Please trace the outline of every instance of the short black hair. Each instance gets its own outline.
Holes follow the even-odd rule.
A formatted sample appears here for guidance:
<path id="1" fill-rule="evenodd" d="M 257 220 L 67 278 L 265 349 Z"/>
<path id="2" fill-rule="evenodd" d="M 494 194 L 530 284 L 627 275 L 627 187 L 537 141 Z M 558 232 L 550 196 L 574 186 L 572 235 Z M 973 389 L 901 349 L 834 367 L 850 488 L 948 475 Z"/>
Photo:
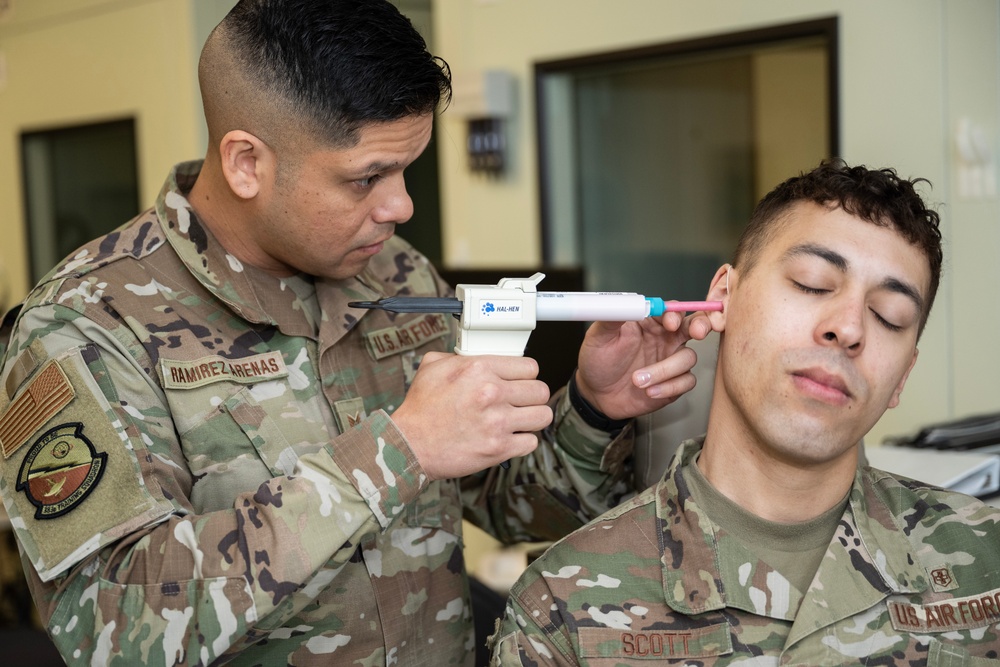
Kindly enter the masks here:
<path id="1" fill-rule="evenodd" d="M 359 129 L 366 124 L 393 121 L 410 116 L 431 113 L 451 96 L 450 72 L 446 62 L 428 53 L 426 43 L 407 18 L 386 0 L 240 0 L 219 25 L 231 51 L 250 80 L 261 88 L 261 94 L 278 96 L 320 131 L 332 146 L 350 146 L 357 140 Z"/>
<path id="2" fill-rule="evenodd" d="M 931 277 L 925 311 L 921 314 L 920 333 L 926 323 L 939 286 L 943 260 L 942 240 L 939 214 L 927 207 L 914 186 L 922 182 L 931 185 L 927 179 L 919 178 L 909 180 L 900 178 L 893 168 L 871 169 L 861 166 L 849 166 L 842 159 L 825 159 L 813 170 L 787 180 L 777 186 L 758 203 L 737 245 L 732 264 L 745 273 L 753 268 L 763 248 L 779 227 L 785 213 L 797 202 L 812 202 L 820 205 L 838 207 L 850 214 L 873 224 L 894 229 L 927 257 Z"/>

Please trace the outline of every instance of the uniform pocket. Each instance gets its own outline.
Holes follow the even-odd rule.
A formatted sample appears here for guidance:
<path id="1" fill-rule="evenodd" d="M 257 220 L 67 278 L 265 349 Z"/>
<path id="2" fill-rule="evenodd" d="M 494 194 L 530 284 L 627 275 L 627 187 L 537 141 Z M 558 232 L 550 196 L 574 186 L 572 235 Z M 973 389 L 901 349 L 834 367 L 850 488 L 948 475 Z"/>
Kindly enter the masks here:
<path id="1" fill-rule="evenodd" d="M 298 455 L 293 449 L 276 422 L 256 400 L 248 389 L 244 388 L 223 402 L 223 407 L 247 438 L 272 476 L 290 475 L 298 459 Z"/>
<path id="2" fill-rule="evenodd" d="M 269 380 L 250 386 L 225 382 L 184 389 L 166 389 L 166 394 L 181 441 L 184 456 L 194 480 L 190 498 L 197 512 L 204 512 L 231 508 L 236 495 L 254 491 L 270 478 L 290 474 L 300 456 L 317 450 L 331 439 L 324 413 L 314 402 L 322 399 L 300 400 L 285 380 Z"/>
<path id="3" fill-rule="evenodd" d="M 1000 659 L 989 658 L 972 655 L 966 647 L 956 644 L 943 642 L 935 637 L 931 637 L 928 646 L 927 667 L 1000 667 Z M 991 649 L 995 654 L 995 647 L 980 643 L 983 650 Z"/>

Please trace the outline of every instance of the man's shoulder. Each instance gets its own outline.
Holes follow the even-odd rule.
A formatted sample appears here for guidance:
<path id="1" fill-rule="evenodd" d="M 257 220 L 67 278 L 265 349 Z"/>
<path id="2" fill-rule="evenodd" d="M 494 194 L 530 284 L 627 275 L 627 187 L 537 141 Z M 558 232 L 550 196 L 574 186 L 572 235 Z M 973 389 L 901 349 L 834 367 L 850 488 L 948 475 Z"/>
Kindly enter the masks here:
<path id="1" fill-rule="evenodd" d="M 918 507 L 929 516 L 953 515 L 957 513 L 965 514 L 972 510 L 987 516 L 991 516 L 993 521 L 1000 521 L 1000 509 L 987 504 L 980 499 L 967 494 L 875 468 L 869 467 L 866 472 L 874 490 L 895 515 L 914 511 Z"/>
<path id="2" fill-rule="evenodd" d="M 98 294 L 121 287 L 128 281 L 129 276 L 144 277 L 147 283 L 149 279 L 148 267 L 141 266 L 160 248 L 169 247 L 154 210 L 150 208 L 116 229 L 79 247 L 46 274 L 12 312 L 27 310 L 33 307 L 57 303 L 66 305 L 76 297 L 87 303 L 96 302 Z M 138 260 L 131 262 L 119 261 L 127 259 Z M 90 287 L 80 287 L 84 283 L 89 283 Z"/>
<path id="3" fill-rule="evenodd" d="M 365 271 L 368 276 L 378 282 L 384 294 L 438 294 L 440 278 L 429 259 L 406 241 L 398 236 L 394 236 L 386 242 L 382 251 L 373 257 Z"/>
<path id="4" fill-rule="evenodd" d="M 659 539 L 656 535 L 659 523 L 656 518 L 654 486 L 591 521 L 555 543 L 529 568 L 539 576 L 552 579 L 567 577 L 573 578 L 578 574 L 589 572 L 609 573 L 613 571 L 626 571 L 640 560 L 659 562 L 660 555 Z M 630 558 L 624 558 L 623 548 L 630 552 Z"/>
<path id="5" fill-rule="evenodd" d="M 949 541 L 955 546 L 964 545 L 977 550 L 984 547 L 991 552 L 997 552 L 996 548 L 1000 541 L 1000 509 L 972 496 L 873 468 L 868 468 L 864 471 L 879 502 L 867 504 L 868 514 L 877 520 L 892 519 L 898 528 L 913 542 L 919 544 L 934 544 L 941 540 Z M 889 516 L 878 516 L 884 512 Z"/>
<path id="6" fill-rule="evenodd" d="M 114 230 L 85 244 L 66 257 L 43 278 L 39 285 L 75 277 L 80 277 L 96 272 L 125 258 L 140 259 L 149 256 L 166 243 L 166 238 L 158 221 L 155 210 L 148 209 Z"/>

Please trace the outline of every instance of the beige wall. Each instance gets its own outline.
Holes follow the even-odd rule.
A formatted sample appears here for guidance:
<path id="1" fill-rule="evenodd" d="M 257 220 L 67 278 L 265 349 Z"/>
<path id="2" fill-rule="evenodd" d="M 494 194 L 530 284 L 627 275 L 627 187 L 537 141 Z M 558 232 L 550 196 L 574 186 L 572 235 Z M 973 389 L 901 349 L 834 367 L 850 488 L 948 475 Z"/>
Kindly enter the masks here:
<path id="1" fill-rule="evenodd" d="M 490 180 L 467 173 L 463 153 L 466 132 L 460 118 L 446 112 L 437 139 L 441 158 L 445 256 L 448 265 L 536 266 L 541 258 L 533 103 L 532 67 L 535 62 L 835 15 L 841 18 L 841 154 L 851 162 L 896 166 L 902 174 L 926 176 L 935 184 L 929 199 L 942 203 L 948 258 L 946 278 L 922 344 L 922 355 L 899 407 L 880 422 L 871 439 L 908 430 L 932 420 L 1000 409 L 1000 315 L 994 290 L 1000 277 L 1000 200 L 958 189 L 958 178 L 971 172 L 960 164 L 953 136 L 962 118 L 980 129 L 996 159 L 1000 103 L 1000 5 L 994 0 L 882 0 L 876 3 L 851 0 L 760 0 L 753 2 L 722 0 L 432 0 L 435 51 L 447 59 L 456 73 L 503 68 L 517 77 L 516 112 L 510 123 L 511 169 L 501 180 Z M 0 258 L 9 277 L 11 295 L 18 299 L 28 288 L 17 136 L 23 131 L 134 115 L 137 119 L 141 200 L 152 201 L 170 164 L 204 154 L 205 142 L 194 75 L 199 44 L 232 0 L 8 0 L 14 12 L 0 21 L 0 147 Z"/>
<path id="2" fill-rule="evenodd" d="M 825 122 L 829 103 L 826 83 L 828 60 L 826 50 L 820 47 L 803 48 L 766 51 L 753 57 L 754 106 L 753 110 L 754 136 L 756 140 L 755 165 L 755 195 L 758 200 L 791 175 L 810 168 L 817 162 L 817 157 L 828 153 L 829 124 Z M 788 136 L 797 137 L 798 141 L 788 142 Z"/>
<path id="3" fill-rule="evenodd" d="M 762 0 L 758 2 L 657 0 L 434 0 L 436 48 L 457 74 L 502 68 L 517 77 L 518 100 L 509 138 L 512 147 L 511 172 L 496 182 L 467 173 L 462 152 L 465 134 L 461 118 L 445 113 L 438 138 L 442 169 L 446 264 L 534 266 L 541 261 L 534 123 L 533 65 L 537 62 L 830 16 L 840 16 L 840 73 L 841 155 L 852 163 L 895 166 L 903 176 L 924 176 L 934 183 L 928 199 L 941 204 L 948 262 L 937 305 L 921 342 L 921 357 L 904 393 L 901 406 L 886 415 L 868 438 L 875 443 L 888 434 L 906 432 L 930 421 L 1000 409 L 1000 317 L 995 290 L 1000 281 L 1000 202 L 996 197 L 961 197 L 957 191 L 953 135 L 960 118 L 968 117 L 987 135 L 996 159 L 1000 106 L 1000 4 L 993 0 L 883 0 L 877 3 L 848 0 Z"/>
<path id="4" fill-rule="evenodd" d="M 0 223 L 5 241 L 0 247 L 0 257 L 9 280 L 11 297 L 19 298 L 26 292 L 28 276 L 21 180 L 19 170 L 19 132 L 135 116 L 136 120 L 140 197 L 143 202 L 151 201 L 159 190 L 169 165 L 205 150 L 198 143 L 196 90 L 191 84 L 195 48 L 191 0 L 13 0 L 11 16 L 0 24 L 0 49 L 6 62 L 6 83 L 0 89 Z"/>

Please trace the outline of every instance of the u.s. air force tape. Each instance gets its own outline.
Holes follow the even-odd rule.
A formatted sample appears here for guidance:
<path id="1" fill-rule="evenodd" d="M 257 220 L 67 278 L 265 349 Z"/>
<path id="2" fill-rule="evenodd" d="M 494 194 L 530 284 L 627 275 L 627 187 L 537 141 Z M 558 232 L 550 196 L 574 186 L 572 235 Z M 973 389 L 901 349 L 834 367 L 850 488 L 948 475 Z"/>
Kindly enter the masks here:
<path id="1" fill-rule="evenodd" d="M 369 332 L 365 334 L 366 343 L 370 354 L 376 361 L 384 358 L 414 349 L 432 340 L 446 336 L 449 332 L 445 315 L 441 314 L 428 314 L 410 320 L 393 327 L 389 327 Z"/>

